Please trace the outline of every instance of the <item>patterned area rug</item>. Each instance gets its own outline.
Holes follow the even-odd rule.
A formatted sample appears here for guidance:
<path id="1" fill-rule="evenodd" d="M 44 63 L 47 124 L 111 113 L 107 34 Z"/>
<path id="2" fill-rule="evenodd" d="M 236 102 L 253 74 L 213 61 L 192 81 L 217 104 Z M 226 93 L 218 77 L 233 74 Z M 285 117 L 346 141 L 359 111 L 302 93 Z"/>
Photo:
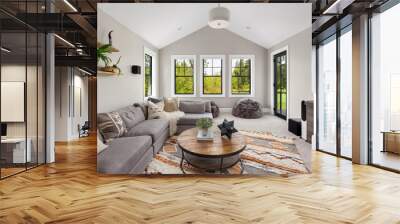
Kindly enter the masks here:
<path id="1" fill-rule="evenodd" d="M 288 176 L 296 174 L 304 174 L 309 173 L 305 165 L 303 160 L 299 154 L 295 145 L 293 139 L 276 137 L 268 133 L 241 131 L 239 132 L 246 137 L 247 147 L 240 155 L 242 160 L 242 166 L 238 163 L 232 167 L 227 169 L 222 172 L 218 171 L 213 172 L 209 172 L 196 168 L 185 162 L 184 161 L 183 167 L 186 174 L 215 174 L 220 175 L 239 174 L 262 175 L 271 175 Z M 183 174 L 183 173 L 180 167 L 181 155 L 181 151 L 176 145 L 177 136 L 173 136 L 164 144 L 163 148 L 155 157 L 146 170 L 146 174 Z"/>

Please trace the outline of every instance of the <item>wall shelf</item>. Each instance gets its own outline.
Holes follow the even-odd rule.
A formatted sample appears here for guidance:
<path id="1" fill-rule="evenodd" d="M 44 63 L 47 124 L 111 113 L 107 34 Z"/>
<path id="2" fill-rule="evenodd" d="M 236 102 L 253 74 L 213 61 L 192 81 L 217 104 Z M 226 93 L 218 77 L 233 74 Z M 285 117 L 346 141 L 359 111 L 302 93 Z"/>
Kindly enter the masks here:
<path id="1" fill-rule="evenodd" d="M 113 76 L 123 75 L 120 73 L 108 72 L 104 71 L 98 69 L 97 71 L 97 75 Z"/>

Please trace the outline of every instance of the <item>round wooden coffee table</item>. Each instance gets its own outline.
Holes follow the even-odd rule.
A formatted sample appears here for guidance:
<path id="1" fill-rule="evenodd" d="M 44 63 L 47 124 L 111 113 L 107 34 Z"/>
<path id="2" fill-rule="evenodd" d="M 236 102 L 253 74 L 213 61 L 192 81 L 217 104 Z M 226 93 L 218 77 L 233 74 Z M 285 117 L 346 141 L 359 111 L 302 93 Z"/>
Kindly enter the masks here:
<path id="1" fill-rule="evenodd" d="M 239 132 L 233 133 L 231 139 L 221 136 L 219 130 L 214 130 L 214 134 L 213 141 L 201 141 L 197 140 L 197 128 L 192 128 L 183 132 L 178 136 L 177 143 L 182 152 L 182 154 L 180 166 L 183 173 L 185 173 L 182 166 L 185 159 L 191 166 L 213 172 L 218 170 L 221 172 L 233 166 L 239 162 L 242 166 L 242 162 L 240 158 L 240 153 L 246 148 L 245 139 Z"/>

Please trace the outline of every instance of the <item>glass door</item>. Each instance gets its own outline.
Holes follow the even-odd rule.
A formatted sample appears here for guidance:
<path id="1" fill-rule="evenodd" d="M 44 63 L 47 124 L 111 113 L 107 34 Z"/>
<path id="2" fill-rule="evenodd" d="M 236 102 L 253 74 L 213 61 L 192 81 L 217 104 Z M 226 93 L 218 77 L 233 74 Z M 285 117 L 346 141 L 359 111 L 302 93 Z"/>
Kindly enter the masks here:
<path id="1" fill-rule="evenodd" d="M 348 158 L 352 158 L 352 38 L 351 25 L 341 32 L 340 41 L 340 106 L 340 156 Z"/>
<path id="2" fill-rule="evenodd" d="M 398 29 L 398 24 L 400 20 L 400 3 L 382 12 L 374 14 L 371 20 L 371 66 L 372 68 L 370 78 L 370 108 L 369 112 L 370 126 L 370 152 L 369 150 L 370 161 L 373 165 L 392 170 L 400 171 L 400 102 L 399 98 L 400 94 L 400 65 L 399 61 L 400 43 L 400 33 Z"/>
<path id="3" fill-rule="evenodd" d="M 351 160 L 352 154 L 352 24 L 338 31 L 333 35 L 318 45 L 317 56 L 318 75 L 317 81 L 317 149 L 324 152 L 346 158 Z"/>
<path id="4" fill-rule="evenodd" d="M 275 55 L 274 56 L 274 61 L 273 59 L 274 65 L 274 114 L 279 117 L 285 119 L 287 118 L 287 53 L 288 52 L 284 51 Z"/>
<path id="5" fill-rule="evenodd" d="M 45 84 L 45 66 L 46 55 L 45 48 L 46 40 L 44 34 L 20 21 L 18 21 L 6 14 L 0 11 L 0 20 L 4 20 L 0 25 L 0 115 L 1 133 L 0 156 L 0 179 L 8 177 L 45 163 L 46 158 L 45 151 Z M 36 1 L 34 2 L 19 2 L 19 13 L 38 13 L 43 2 Z"/>
<path id="6" fill-rule="evenodd" d="M 1 70 L 0 75 L 1 84 L 0 88 L 1 92 L 0 106 L 1 116 L 1 125 L 2 129 L 0 151 L 1 149 L 1 177 L 4 178 L 26 170 L 27 166 L 32 160 L 31 142 L 27 138 L 26 96 L 27 84 L 27 72 L 29 69 L 27 65 L 27 36 L 25 32 L 3 33 L 1 35 Z"/>
<path id="7" fill-rule="evenodd" d="M 335 35 L 319 45 L 317 52 L 318 73 L 317 110 L 317 149 L 333 154 L 337 154 L 337 67 L 336 65 L 337 57 L 336 35 Z"/>

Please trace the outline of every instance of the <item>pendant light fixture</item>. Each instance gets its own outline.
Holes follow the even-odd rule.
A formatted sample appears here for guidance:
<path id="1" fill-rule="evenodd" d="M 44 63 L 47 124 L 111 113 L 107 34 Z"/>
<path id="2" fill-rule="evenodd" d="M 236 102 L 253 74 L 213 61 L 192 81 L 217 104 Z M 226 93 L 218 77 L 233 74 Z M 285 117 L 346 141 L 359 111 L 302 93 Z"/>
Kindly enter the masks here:
<path id="1" fill-rule="evenodd" d="M 218 7 L 211 9 L 211 11 L 209 13 L 209 19 L 208 24 L 211 28 L 218 29 L 222 29 L 227 28 L 230 22 L 230 12 L 227 8 L 223 7 L 222 8 L 218 2 Z"/>

